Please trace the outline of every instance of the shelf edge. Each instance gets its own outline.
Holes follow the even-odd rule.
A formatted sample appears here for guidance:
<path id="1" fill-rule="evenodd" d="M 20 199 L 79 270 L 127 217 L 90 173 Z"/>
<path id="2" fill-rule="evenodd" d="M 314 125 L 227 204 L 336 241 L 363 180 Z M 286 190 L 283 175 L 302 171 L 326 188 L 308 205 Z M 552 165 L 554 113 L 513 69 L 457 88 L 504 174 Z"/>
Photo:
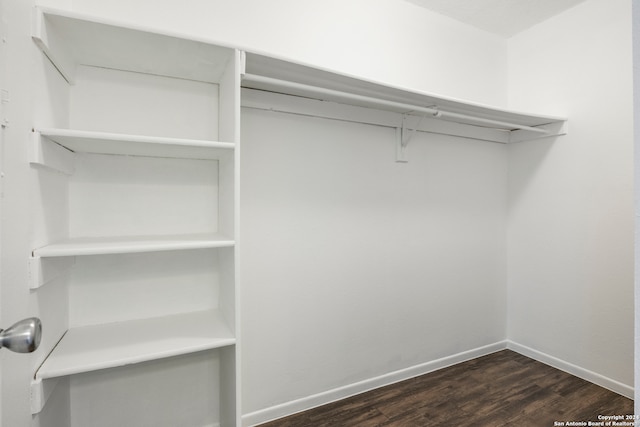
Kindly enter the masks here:
<path id="1" fill-rule="evenodd" d="M 192 147 L 218 149 L 234 149 L 236 144 L 232 142 L 209 140 L 163 137 L 140 135 L 126 134 L 103 132 L 68 129 L 56 128 L 41 128 L 35 130 L 41 134 L 41 135 L 50 139 L 57 137 L 62 137 L 79 139 L 100 140 L 108 140 L 120 142 L 134 142 L 163 145 L 174 145 Z"/>
<path id="2" fill-rule="evenodd" d="M 154 252 L 177 250 L 208 249 L 227 247 L 233 247 L 235 244 L 235 240 L 221 236 L 218 238 L 214 238 L 203 240 L 185 240 L 175 239 L 174 241 L 158 242 L 131 239 L 111 244 L 107 241 L 101 242 L 82 242 L 69 239 L 69 243 L 61 242 L 52 244 L 33 250 L 33 258 L 40 258 L 93 255 L 105 255 L 135 253 Z M 65 248 L 66 244 L 70 246 Z"/>

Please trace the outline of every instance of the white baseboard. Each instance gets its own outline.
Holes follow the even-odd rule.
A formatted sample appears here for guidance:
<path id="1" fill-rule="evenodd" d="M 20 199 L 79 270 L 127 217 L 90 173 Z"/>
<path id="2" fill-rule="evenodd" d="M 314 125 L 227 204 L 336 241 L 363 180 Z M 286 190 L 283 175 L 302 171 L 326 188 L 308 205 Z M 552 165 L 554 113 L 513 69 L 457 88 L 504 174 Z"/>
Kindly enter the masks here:
<path id="1" fill-rule="evenodd" d="M 507 348 L 528 357 L 583 379 L 631 399 L 634 399 L 634 389 L 633 387 L 580 367 L 526 346 L 517 343 L 507 339 Z"/>
<path id="2" fill-rule="evenodd" d="M 241 424 L 246 427 L 253 426 L 310 409 L 342 399 L 444 368 L 505 349 L 509 349 L 535 360 L 566 372 L 629 398 L 634 399 L 634 391 L 633 387 L 622 383 L 536 350 L 509 340 L 505 340 L 418 365 L 321 393 L 243 415 Z"/>
<path id="3" fill-rule="evenodd" d="M 400 370 L 352 384 L 268 408 L 243 415 L 242 426 L 255 426 L 276 419 L 303 411 L 381 387 L 395 383 L 431 372 L 469 360 L 493 353 L 507 348 L 507 341 L 502 341 L 473 349 L 411 367 Z"/>

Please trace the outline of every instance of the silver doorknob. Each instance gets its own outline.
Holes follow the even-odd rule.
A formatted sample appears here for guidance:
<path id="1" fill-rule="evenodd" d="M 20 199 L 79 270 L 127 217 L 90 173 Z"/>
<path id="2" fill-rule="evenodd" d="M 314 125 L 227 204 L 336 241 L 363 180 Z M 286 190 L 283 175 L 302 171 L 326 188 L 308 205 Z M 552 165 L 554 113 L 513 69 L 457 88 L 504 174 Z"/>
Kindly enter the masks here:
<path id="1" fill-rule="evenodd" d="M 4 347 L 14 352 L 23 353 L 29 353 L 35 351 L 40 344 L 42 332 L 42 325 L 40 319 L 33 317 L 19 321 L 5 330 L 0 330 L 0 348 Z"/>

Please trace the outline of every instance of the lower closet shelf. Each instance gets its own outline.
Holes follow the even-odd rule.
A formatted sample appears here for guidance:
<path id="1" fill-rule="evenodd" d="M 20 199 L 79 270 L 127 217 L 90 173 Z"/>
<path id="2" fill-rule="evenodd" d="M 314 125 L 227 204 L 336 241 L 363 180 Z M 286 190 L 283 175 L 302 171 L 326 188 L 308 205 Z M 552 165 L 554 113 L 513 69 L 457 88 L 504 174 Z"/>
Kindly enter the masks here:
<path id="1" fill-rule="evenodd" d="M 73 238 L 36 249 L 32 252 L 34 257 L 52 257 L 117 254 L 175 250 L 203 249 L 235 246 L 234 240 L 217 233 L 204 233 L 200 234 L 173 235 L 107 237 Z"/>
<path id="2" fill-rule="evenodd" d="M 173 315 L 157 318 L 127 321 L 100 325 L 73 328 L 68 331 L 36 372 L 35 379 L 42 380 L 132 364 L 233 345 L 237 341 L 218 310 L 211 310 L 185 314 Z"/>

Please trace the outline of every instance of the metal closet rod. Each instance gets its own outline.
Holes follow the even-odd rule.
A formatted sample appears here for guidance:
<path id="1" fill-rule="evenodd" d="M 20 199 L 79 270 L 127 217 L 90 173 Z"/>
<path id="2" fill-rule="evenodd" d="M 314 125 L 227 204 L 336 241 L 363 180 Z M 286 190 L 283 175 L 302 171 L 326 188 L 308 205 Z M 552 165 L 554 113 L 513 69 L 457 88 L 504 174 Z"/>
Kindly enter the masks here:
<path id="1" fill-rule="evenodd" d="M 382 107 L 389 107 L 404 110 L 408 112 L 419 112 L 430 114 L 436 118 L 446 118 L 467 120 L 479 123 L 513 129 L 518 129 L 545 134 L 549 131 L 540 128 L 483 118 L 457 113 L 443 111 L 433 108 L 418 106 L 366 96 L 314 86 L 283 80 L 252 74 L 245 74 L 242 81 L 267 84 L 282 88 L 294 89 L 321 95 L 327 95 L 344 99 L 376 104 Z"/>

